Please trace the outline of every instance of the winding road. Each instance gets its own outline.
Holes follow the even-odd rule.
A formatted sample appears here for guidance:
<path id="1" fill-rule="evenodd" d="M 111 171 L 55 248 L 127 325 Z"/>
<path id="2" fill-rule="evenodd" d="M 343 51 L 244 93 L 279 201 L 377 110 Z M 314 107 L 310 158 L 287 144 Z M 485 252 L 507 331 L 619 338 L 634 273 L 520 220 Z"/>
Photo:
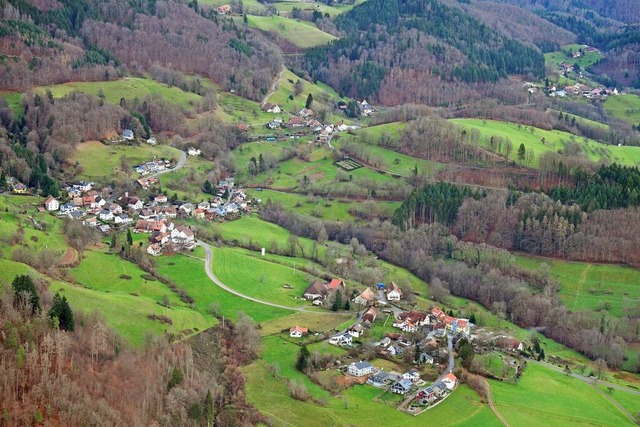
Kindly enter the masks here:
<path id="1" fill-rule="evenodd" d="M 203 247 L 206 253 L 205 260 L 205 271 L 210 280 L 220 288 L 232 294 L 244 299 L 255 302 L 260 304 L 282 309 L 301 312 L 309 312 L 317 314 L 332 314 L 331 312 L 321 311 L 309 309 L 305 307 L 294 307 L 282 305 L 262 300 L 243 294 L 232 288 L 220 280 L 212 271 L 212 260 L 213 256 L 211 246 L 203 241 L 198 240 L 196 245 Z"/>
<path id="2" fill-rule="evenodd" d="M 166 169 L 149 175 L 149 177 L 157 177 L 157 176 L 171 172 L 175 172 L 183 167 L 186 163 L 186 156 L 187 156 L 185 152 L 181 150 L 179 150 L 181 154 L 174 168 L 168 169 Z"/>

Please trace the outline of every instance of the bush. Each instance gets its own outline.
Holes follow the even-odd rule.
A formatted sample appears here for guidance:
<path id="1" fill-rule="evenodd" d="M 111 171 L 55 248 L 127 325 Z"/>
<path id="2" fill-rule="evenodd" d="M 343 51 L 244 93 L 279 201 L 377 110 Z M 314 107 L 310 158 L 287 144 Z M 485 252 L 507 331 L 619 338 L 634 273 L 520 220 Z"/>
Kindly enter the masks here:
<path id="1" fill-rule="evenodd" d="M 119 276 L 120 279 L 129 280 L 133 279 L 132 278 L 131 276 L 126 274 L 123 274 Z"/>
<path id="2" fill-rule="evenodd" d="M 139 276 L 145 280 L 150 281 L 157 281 L 157 278 L 151 275 L 147 274 L 141 274 L 143 275 Z"/>

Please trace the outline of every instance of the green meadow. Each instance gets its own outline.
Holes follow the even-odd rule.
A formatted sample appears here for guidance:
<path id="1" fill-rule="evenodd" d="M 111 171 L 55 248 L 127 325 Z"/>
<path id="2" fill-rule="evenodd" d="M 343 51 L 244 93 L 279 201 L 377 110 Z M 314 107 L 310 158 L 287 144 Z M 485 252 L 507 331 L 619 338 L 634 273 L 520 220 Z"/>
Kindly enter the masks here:
<path id="1" fill-rule="evenodd" d="M 572 114 L 564 112 L 562 111 L 563 116 L 568 116 L 570 121 L 574 119 L 578 122 L 595 127 L 599 127 L 607 130 L 610 126 L 606 124 L 596 121 Z M 547 111 L 557 115 L 561 113 L 559 110 L 548 109 Z"/>
<path id="2" fill-rule="evenodd" d="M 337 38 L 320 30 L 311 22 L 295 20 L 279 16 L 260 16 L 248 15 L 247 18 L 249 26 L 267 32 L 273 31 L 280 37 L 301 48 L 308 48 L 326 44 Z"/>
<path id="3" fill-rule="evenodd" d="M 326 85 L 315 84 L 299 77 L 289 70 L 286 70 L 278 84 L 276 90 L 269 98 L 269 102 L 279 105 L 284 112 L 290 112 L 296 115 L 299 110 L 305 107 L 308 95 L 311 94 L 313 98 L 311 109 L 317 110 L 321 105 L 330 111 L 334 108 L 340 98 L 338 94 L 333 89 Z M 299 80 L 302 84 L 302 90 L 297 96 L 294 87 L 295 83 Z"/>
<path id="4" fill-rule="evenodd" d="M 355 5 L 365 2 L 362 0 L 358 0 L 353 4 L 346 4 L 334 3 L 330 6 L 326 4 L 318 2 L 306 3 L 302 3 L 296 0 L 287 0 L 283 1 L 278 1 L 271 4 L 280 12 L 290 12 L 295 8 L 302 10 L 304 12 L 309 12 L 318 11 L 323 15 L 328 14 L 332 17 L 348 11 L 352 9 Z M 245 2 L 245 8 L 249 9 Z"/>
<path id="5" fill-rule="evenodd" d="M 7 91 L 0 91 L 0 97 L 6 100 L 9 108 L 13 111 L 14 115 L 18 116 L 23 114 L 22 101 L 22 94 L 17 92 Z"/>
<path id="6" fill-rule="evenodd" d="M 496 381 L 490 381 L 494 402 L 498 411 L 511 425 L 542 426 L 556 425 L 567 426 L 582 426 L 587 425 L 610 426 L 630 426 L 635 425 L 628 418 L 603 396 L 583 381 L 554 371 L 545 367 L 530 363 L 517 385 L 508 384 Z"/>
<path id="7" fill-rule="evenodd" d="M 55 98 L 61 98 L 73 92 L 80 92 L 98 96 L 102 93 L 106 101 L 111 103 L 118 104 L 122 98 L 132 100 L 137 98 L 141 100 L 147 96 L 153 94 L 159 95 L 164 99 L 172 103 L 180 106 L 188 110 L 193 108 L 194 103 L 198 101 L 201 97 L 199 95 L 146 78 L 132 77 L 126 77 L 120 80 L 97 82 L 71 82 L 50 86 L 44 86 L 36 88 L 35 91 L 42 94 L 49 90 Z"/>
<path id="8" fill-rule="evenodd" d="M 488 149 L 490 137 L 495 136 L 510 139 L 514 146 L 509 158 L 516 162 L 519 144 L 524 144 L 527 152 L 533 152 L 535 156 L 531 166 L 537 166 L 539 157 L 546 152 L 556 152 L 564 148 L 568 142 L 573 141 L 581 146 L 583 155 L 588 159 L 595 162 L 602 160 L 611 163 L 615 162 L 629 166 L 637 166 L 640 162 L 640 148 L 629 146 L 616 146 L 606 145 L 589 139 L 576 137 L 568 133 L 555 130 L 547 130 L 500 121 L 477 119 L 455 119 L 451 121 L 465 129 L 473 129 L 479 131 L 482 138 L 480 144 Z"/>
<path id="9" fill-rule="evenodd" d="M 640 96 L 633 94 L 624 94 L 626 95 L 611 96 L 605 101 L 604 106 L 605 111 L 610 116 L 630 123 L 634 125 L 640 124 Z"/>
<path id="10" fill-rule="evenodd" d="M 635 307 L 640 299 L 640 270 L 630 267 L 618 265 L 583 263 L 520 255 L 516 255 L 515 259 L 519 266 L 531 269 L 537 269 L 543 263 L 549 264 L 552 275 L 560 282 L 560 296 L 565 305 L 573 311 L 588 310 L 596 311 L 605 310 L 611 315 L 617 317 L 623 317 L 625 307 Z"/>
<path id="11" fill-rule="evenodd" d="M 243 249 L 229 248 L 214 248 L 213 255 L 213 271 L 220 280 L 240 293 L 262 300 L 287 306 L 296 307 L 308 304 L 300 298 L 303 292 L 309 284 L 308 275 L 303 271 L 278 263 L 278 256 L 271 255 L 263 257 L 258 253 Z M 287 283 L 292 289 L 283 288 Z"/>
<path id="12" fill-rule="evenodd" d="M 243 299 L 232 294 L 220 288 L 209 279 L 204 270 L 204 259 L 200 258 L 181 255 L 165 256 L 157 258 L 157 270 L 164 277 L 176 282 L 179 288 L 184 288 L 189 295 L 195 299 L 195 310 L 205 314 L 213 303 L 219 304 L 221 314 L 230 319 L 235 319 L 238 312 L 243 312 L 249 315 L 257 322 L 263 322 L 276 318 L 290 315 L 292 311 L 268 306 Z M 213 269 L 216 274 L 216 257 L 214 253 L 213 262 Z"/>
<path id="13" fill-rule="evenodd" d="M 180 155 L 179 151 L 172 147 L 159 145 L 153 146 L 147 144 L 143 144 L 138 146 L 116 145 L 106 145 L 97 141 L 89 141 L 77 145 L 75 154 L 73 160 L 79 163 L 83 170 L 78 176 L 78 178 L 96 179 L 102 178 L 106 178 L 117 175 L 121 157 L 125 156 L 128 160 L 131 166 L 158 158 L 173 158 L 178 159 Z M 134 177 L 138 174 L 131 168 L 131 176 Z"/>

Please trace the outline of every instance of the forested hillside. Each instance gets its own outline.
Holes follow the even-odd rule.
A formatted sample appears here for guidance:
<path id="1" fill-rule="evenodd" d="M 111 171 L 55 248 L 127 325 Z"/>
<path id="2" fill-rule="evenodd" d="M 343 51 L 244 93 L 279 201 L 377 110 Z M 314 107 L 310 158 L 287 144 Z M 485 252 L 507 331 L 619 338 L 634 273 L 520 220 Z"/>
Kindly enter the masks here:
<path id="1" fill-rule="evenodd" d="M 477 84 L 494 83 L 510 74 L 541 76 L 544 71 L 544 61 L 539 51 L 498 33 L 456 8 L 449 7 L 436 0 L 423 0 L 393 1 L 371 0 L 336 18 L 336 26 L 348 35 L 329 45 L 306 51 L 304 68 L 315 78 L 330 82 L 339 92 L 352 97 L 371 97 L 384 103 L 423 102 L 434 105 L 455 103 L 474 91 Z M 428 93 L 427 88 L 438 85 Z"/>
<path id="2" fill-rule="evenodd" d="M 65 0 L 58 2 L 29 3 L 23 0 L 4 0 L 0 18 L 0 51 L 4 54 L 1 62 L 0 85 L 3 89 L 24 90 L 40 85 L 47 85 L 73 80 L 107 80 L 120 77 L 125 72 L 121 64 L 133 71 L 144 72 L 154 63 L 187 73 L 203 75 L 249 98 L 258 99 L 265 93 L 272 79 L 281 67 L 282 59 L 278 50 L 258 34 L 251 34 L 236 27 L 232 20 L 205 17 L 183 3 L 168 1 L 132 2 L 125 8 L 121 2 L 105 2 Z"/>

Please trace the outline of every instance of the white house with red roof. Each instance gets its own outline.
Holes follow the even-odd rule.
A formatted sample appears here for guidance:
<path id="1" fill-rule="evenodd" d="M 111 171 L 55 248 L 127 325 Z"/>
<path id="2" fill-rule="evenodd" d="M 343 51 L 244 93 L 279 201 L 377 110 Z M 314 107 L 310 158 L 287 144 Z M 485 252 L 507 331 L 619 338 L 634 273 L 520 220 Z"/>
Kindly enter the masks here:
<path id="1" fill-rule="evenodd" d="M 300 338 L 307 334 L 308 332 L 308 328 L 300 327 L 296 325 L 296 326 L 291 327 L 289 331 L 289 336 L 293 338 Z"/>

